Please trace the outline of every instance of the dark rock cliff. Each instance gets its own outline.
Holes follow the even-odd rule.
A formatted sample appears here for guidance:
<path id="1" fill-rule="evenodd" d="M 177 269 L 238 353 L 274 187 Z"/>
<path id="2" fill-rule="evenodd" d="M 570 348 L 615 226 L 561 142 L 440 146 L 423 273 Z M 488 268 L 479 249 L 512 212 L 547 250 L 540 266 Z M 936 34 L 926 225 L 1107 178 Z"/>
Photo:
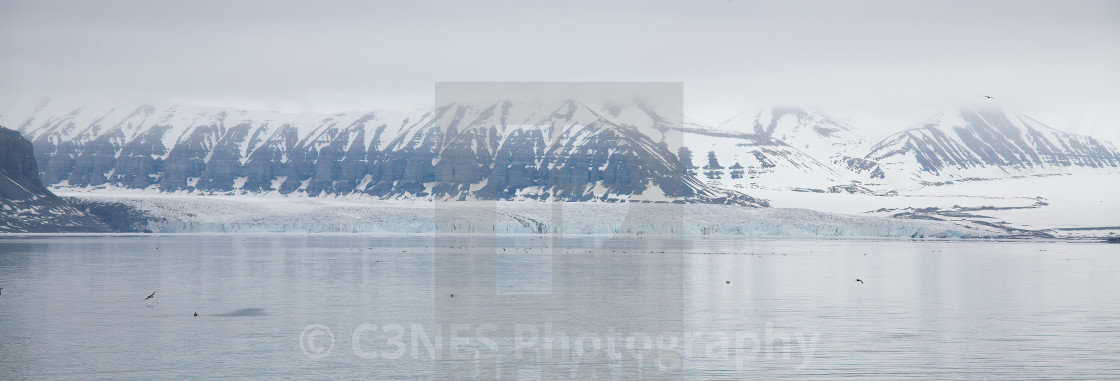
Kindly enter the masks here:
<path id="1" fill-rule="evenodd" d="M 39 198 L 58 199 L 42 185 L 34 153 L 32 143 L 24 138 L 16 131 L 0 127 L 0 198 L 13 201 L 27 201 Z"/>
<path id="2" fill-rule="evenodd" d="M 107 232 L 111 229 L 97 218 L 75 208 L 52 193 L 42 184 L 34 154 L 32 143 L 24 138 L 16 131 L 0 127 L 0 232 Z"/>

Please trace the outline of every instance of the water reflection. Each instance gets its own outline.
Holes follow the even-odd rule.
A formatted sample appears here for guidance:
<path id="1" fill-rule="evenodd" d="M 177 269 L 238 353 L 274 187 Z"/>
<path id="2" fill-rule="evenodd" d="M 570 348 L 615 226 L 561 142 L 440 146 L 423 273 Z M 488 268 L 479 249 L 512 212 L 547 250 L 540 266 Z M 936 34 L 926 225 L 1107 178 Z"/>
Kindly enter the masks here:
<path id="1" fill-rule="evenodd" d="M 959 379 L 990 378 L 1107 378 L 1120 373 L 1120 259 L 1108 245 L 1026 242 L 964 242 L 744 240 L 734 239 L 647 239 L 435 236 L 224 235 L 123 237 L 41 237 L 0 239 L 0 369 L 7 378 L 198 378 L 295 376 L 330 376 L 356 378 L 548 378 L 665 379 L 820 378 L 826 376 Z M 619 336 L 622 350 L 608 351 L 610 335 Z M 141 301 L 154 290 L 155 299 Z"/>

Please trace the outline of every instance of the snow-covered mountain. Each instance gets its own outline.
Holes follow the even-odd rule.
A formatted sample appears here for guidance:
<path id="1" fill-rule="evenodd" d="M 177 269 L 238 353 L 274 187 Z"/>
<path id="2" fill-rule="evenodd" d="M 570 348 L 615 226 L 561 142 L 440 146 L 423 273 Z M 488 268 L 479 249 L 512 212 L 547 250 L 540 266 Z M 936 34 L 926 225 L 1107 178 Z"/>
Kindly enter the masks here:
<path id="1" fill-rule="evenodd" d="M 175 192 L 217 193 L 366 194 L 382 198 L 620 200 L 668 202 L 705 202 L 762 205 L 766 202 L 708 186 L 681 168 L 666 133 L 673 129 L 669 119 L 640 104 L 596 109 L 569 99 L 561 102 L 525 103 L 502 101 L 481 105 L 447 104 L 420 115 L 376 111 L 328 115 L 246 111 L 233 109 L 190 107 L 181 105 L 67 109 L 46 102 L 28 110 L 10 109 L 0 114 L 0 121 L 13 126 L 33 141 L 46 185 L 81 187 L 113 186 Z"/>
<path id="2" fill-rule="evenodd" d="M 736 189 L 761 188 L 809 191 L 840 192 L 885 191 L 963 179 L 991 179 L 1018 176 L 1120 169 L 1120 156 L 1112 144 L 1104 140 L 1062 132 L 1024 115 L 1009 116 L 999 109 L 973 110 L 955 110 L 939 114 L 916 127 L 892 134 L 875 144 L 867 140 L 864 132 L 821 111 L 795 108 L 770 108 L 745 111 L 714 127 L 685 125 L 685 156 L 691 156 L 691 167 L 698 178 L 714 186 Z"/>
<path id="3" fill-rule="evenodd" d="M 1092 137 L 1072 134 L 1055 129 L 1025 115 L 1009 115 L 998 109 L 964 109 L 940 113 L 916 127 L 889 136 L 876 144 L 863 156 L 845 158 L 844 162 L 849 169 L 868 177 L 894 183 L 905 182 L 938 182 L 956 179 L 995 178 L 1025 175 L 1064 173 L 1081 170 L 1120 170 L 1120 154 L 1111 143 Z"/>
<path id="4" fill-rule="evenodd" d="M 450 104 L 411 114 L 381 110 L 332 114 L 299 114 L 176 105 L 72 108 L 49 102 L 0 110 L 0 123 L 11 126 L 33 141 L 44 184 L 60 187 L 92 188 L 109 186 L 167 192 L 222 194 L 368 195 L 391 199 L 505 199 L 615 200 L 765 204 L 746 195 L 753 188 L 835 192 L 880 191 L 955 180 L 1119 169 L 1120 155 L 1109 142 L 1056 130 L 1024 115 L 1008 116 L 998 110 L 962 110 L 942 113 L 914 128 L 890 135 L 876 144 L 870 144 L 861 130 L 823 112 L 792 107 L 748 110 L 714 127 L 684 122 L 679 110 L 656 110 L 641 103 L 590 106 L 574 100 L 543 102 L 494 101 L 478 104 Z"/>
<path id="5" fill-rule="evenodd" d="M 866 140 L 860 131 L 850 126 L 846 123 L 819 110 L 811 110 L 789 107 L 776 107 L 756 110 L 745 111 L 719 124 L 718 129 L 752 134 L 779 140 L 798 149 L 827 156 L 819 159 L 828 159 L 839 154 L 854 150 Z"/>
<path id="6" fill-rule="evenodd" d="M 847 187 L 856 177 L 842 166 L 832 164 L 836 157 L 854 150 L 865 142 L 861 133 L 847 124 L 820 111 L 786 107 L 779 108 L 752 109 L 738 114 L 714 127 L 685 125 L 684 144 L 691 152 L 694 171 L 698 177 L 710 184 L 733 189 L 759 187 L 776 189 L 823 190 L 839 186 Z"/>
<path id="7" fill-rule="evenodd" d="M 831 166 L 806 152 L 777 139 L 762 135 L 693 126 L 684 128 L 683 141 L 687 151 L 680 156 L 692 156 L 689 160 L 682 160 L 691 163 L 692 172 L 699 178 L 710 184 L 722 187 L 745 188 L 760 186 L 783 189 L 794 188 L 808 188 L 821 189 L 848 182 L 849 173 Z"/>

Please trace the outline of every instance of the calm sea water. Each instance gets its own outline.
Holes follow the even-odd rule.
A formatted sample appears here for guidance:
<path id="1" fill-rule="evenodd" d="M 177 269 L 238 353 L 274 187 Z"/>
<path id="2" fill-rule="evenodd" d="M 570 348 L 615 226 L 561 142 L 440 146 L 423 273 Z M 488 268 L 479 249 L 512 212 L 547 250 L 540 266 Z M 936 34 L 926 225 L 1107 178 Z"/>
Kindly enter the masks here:
<path id="1" fill-rule="evenodd" d="M 1120 245 L 1049 242 L 953 242 L 702 239 L 634 239 L 525 237 L 285 235 L 167 235 L 163 236 L 4 237 L 0 247 L 0 379 L 362 378 L 369 379 L 708 379 L 850 377 L 864 379 L 1117 379 L 1120 375 Z"/>

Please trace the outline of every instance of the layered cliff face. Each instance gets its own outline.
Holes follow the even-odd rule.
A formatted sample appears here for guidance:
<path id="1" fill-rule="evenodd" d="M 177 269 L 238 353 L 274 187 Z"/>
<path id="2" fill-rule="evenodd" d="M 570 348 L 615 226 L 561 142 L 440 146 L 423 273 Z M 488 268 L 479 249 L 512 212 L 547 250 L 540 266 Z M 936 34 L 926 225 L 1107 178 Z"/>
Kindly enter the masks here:
<path id="1" fill-rule="evenodd" d="M 662 118 L 655 111 L 636 106 L 608 112 L 571 100 L 539 104 L 502 101 L 481 105 L 449 104 L 415 116 L 383 111 L 328 115 L 288 114 L 174 106 L 158 107 L 147 105 L 131 109 L 53 111 L 42 107 L 19 119 L 20 129 L 32 138 L 43 167 L 43 182 L 57 186 L 96 187 L 106 185 L 157 190 L 165 192 L 330 195 L 362 194 L 382 198 L 453 200 L 480 199 L 516 199 L 731 203 L 745 205 L 766 205 L 763 201 L 735 192 L 719 191 L 700 182 L 681 167 L 675 154 L 680 139 L 666 138 Z"/>
<path id="2" fill-rule="evenodd" d="M 41 183 L 37 164 L 33 155 L 33 145 L 15 131 L 0 126 L 0 177 L 0 195 L 4 200 L 15 201 L 34 200 L 40 198 L 55 198 Z"/>
<path id="3" fill-rule="evenodd" d="M 1120 169 L 1120 155 L 1109 142 L 1056 130 L 1025 116 L 1010 116 L 998 110 L 961 110 L 944 113 L 914 128 L 893 134 L 872 146 L 859 130 L 822 112 L 791 108 L 776 108 L 744 112 L 714 128 L 683 123 L 679 110 L 655 110 L 639 104 L 596 106 L 571 100 L 537 103 L 501 101 L 479 104 L 446 104 L 426 112 L 407 114 L 379 110 L 336 114 L 295 114 L 181 106 L 150 106 L 70 109 L 49 103 L 20 110 L 1 110 L 0 121 L 13 125 L 33 142 L 44 185 L 90 189 L 111 187 L 200 194 L 270 194 L 320 196 L 362 195 L 389 199 L 622 201 L 692 202 L 766 205 L 746 195 L 753 188 L 812 191 L 869 187 L 887 191 L 963 179 L 986 179 L 1012 176 Z"/>
<path id="4" fill-rule="evenodd" d="M 109 227 L 95 217 L 89 215 L 75 208 L 53 194 L 41 183 L 37 164 L 34 155 L 32 143 L 15 131 L 0 126 L 0 232 L 109 232 Z"/>

